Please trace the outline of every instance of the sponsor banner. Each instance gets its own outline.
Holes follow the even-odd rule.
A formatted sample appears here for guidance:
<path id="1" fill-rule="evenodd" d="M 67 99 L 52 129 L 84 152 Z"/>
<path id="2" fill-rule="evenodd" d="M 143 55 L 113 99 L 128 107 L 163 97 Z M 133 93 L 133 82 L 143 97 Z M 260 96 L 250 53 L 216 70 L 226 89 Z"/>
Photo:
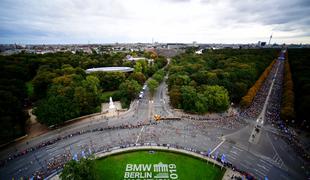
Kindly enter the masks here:
<path id="1" fill-rule="evenodd" d="M 157 163 L 159 164 L 127 164 L 125 168 L 124 178 L 125 180 L 136 179 L 154 179 L 169 180 L 173 180 L 178 179 L 177 168 L 175 164 L 165 164 L 161 162 Z"/>

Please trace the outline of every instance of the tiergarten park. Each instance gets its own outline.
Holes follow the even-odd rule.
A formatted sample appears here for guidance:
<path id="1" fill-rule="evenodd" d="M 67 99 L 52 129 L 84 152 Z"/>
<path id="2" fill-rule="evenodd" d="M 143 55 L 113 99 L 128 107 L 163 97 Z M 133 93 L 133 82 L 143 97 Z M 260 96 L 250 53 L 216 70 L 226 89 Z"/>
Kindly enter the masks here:
<path id="1" fill-rule="evenodd" d="M 177 44 L 183 48 L 173 49 L 147 48 L 143 50 L 116 51 L 114 46 L 93 45 L 90 52 L 84 52 L 83 47 L 74 53 L 69 51 L 34 53 L 24 51 L 20 53 L 0 56 L 1 135 L 0 168 L 0 179 L 165 179 L 206 179 L 210 180 L 227 179 L 304 179 L 309 176 L 309 154 L 303 143 L 309 129 L 309 122 L 304 120 L 310 102 L 308 96 L 309 89 L 307 76 L 309 48 L 295 48 L 285 45 L 250 48 L 242 47 L 238 49 L 228 48 L 215 48 Z"/>

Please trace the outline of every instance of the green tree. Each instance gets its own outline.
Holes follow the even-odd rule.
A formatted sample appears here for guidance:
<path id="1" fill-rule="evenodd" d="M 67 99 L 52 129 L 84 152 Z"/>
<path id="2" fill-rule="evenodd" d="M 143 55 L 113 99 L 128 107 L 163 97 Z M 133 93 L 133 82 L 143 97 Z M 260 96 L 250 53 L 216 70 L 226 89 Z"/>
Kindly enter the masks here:
<path id="1" fill-rule="evenodd" d="M 200 85 L 205 84 L 209 83 L 208 82 L 208 75 L 207 77 L 208 71 L 202 70 L 203 71 L 199 71 L 191 75 L 191 76 L 195 81 L 196 82 L 200 84 Z"/>
<path id="2" fill-rule="evenodd" d="M 98 73 L 94 73 L 94 77 L 95 76 L 99 79 L 100 83 L 100 86 L 103 91 L 110 91 L 118 89 L 119 85 L 126 79 L 125 74 L 121 72 L 96 72 Z"/>
<path id="3" fill-rule="evenodd" d="M 151 94 L 151 96 L 152 98 L 154 94 L 156 89 L 157 88 L 159 84 L 156 80 L 152 79 L 149 79 L 151 80 L 147 80 L 149 81 L 147 82 L 149 90 Z"/>
<path id="4" fill-rule="evenodd" d="M 158 82 L 160 83 L 163 79 L 165 75 L 164 71 L 162 70 L 160 70 L 156 72 L 152 77 L 154 79 Z"/>
<path id="5" fill-rule="evenodd" d="M 100 82 L 98 78 L 94 76 L 90 75 L 86 77 L 86 80 L 82 81 L 82 86 L 88 90 L 89 91 L 94 93 L 94 95 L 98 95 L 99 91 L 99 86 L 100 86 L 99 84 Z"/>
<path id="6" fill-rule="evenodd" d="M 209 108 L 208 103 L 207 104 L 208 100 L 203 94 L 199 93 L 197 93 L 197 98 L 195 104 L 195 111 L 199 113 L 204 113 L 208 112 Z"/>
<path id="7" fill-rule="evenodd" d="M 80 115 L 84 115 L 96 112 L 98 109 L 97 107 L 100 103 L 98 94 L 95 93 L 91 91 L 88 91 L 86 88 L 82 87 L 76 87 L 74 93 L 73 102 L 77 104 L 79 106 L 80 114 Z"/>
<path id="8" fill-rule="evenodd" d="M 95 169 L 95 164 L 94 160 L 81 158 L 79 161 L 71 160 L 65 164 L 65 165 L 62 172 L 61 171 L 60 178 L 63 180 L 94 180 L 99 179 L 98 174 L 97 176 Z"/>
<path id="9" fill-rule="evenodd" d="M 170 86 L 174 85 L 179 86 L 183 86 L 188 85 L 191 81 L 190 77 L 187 75 L 174 74 L 170 76 L 169 75 L 168 84 Z"/>
<path id="10" fill-rule="evenodd" d="M 159 68 L 160 68 L 164 67 L 167 63 L 168 62 L 166 58 L 162 56 L 160 56 L 154 59 L 154 61 L 155 65 Z"/>
<path id="11" fill-rule="evenodd" d="M 218 81 L 217 74 L 212 72 L 208 72 L 207 75 L 207 81 L 208 85 L 214 85 L 218 84 Z"/>
<path id="12" fill-rule="evenodd" d="M 128 107 L 130 103 L 130 101 L 136 97 L 138 93 L 141 89 L 141 86 L 137 81 L 133 80 L 127 80 L 120 84 L 119 88 L 120 96 L 122 97 L 121 100 L 123 106 Z"/>
<path id="13" fill-rule="evenodd" d="M 170 102 L 173 107 L 180 108 L 182 107 L 182 95 L 180 91 L 180 89 L 177 85 L 177 88 L 175 85 L 174 88 L 173 86 L 169 92 Z"/>
<path id="14" fill-rule="evenodd" d="M 62 96 L 51 96 L 39 102 L 38 106 L 34 109 L 34 113 L 38 118 L 39 121 L 44 124 L 51 125 L 60 124 L 67 120 L 77 117 L 80 114 L 78 105 L 74 103 L 72 103 L 72 101 L 66 97 Z"/>
<path id="15" fill-rule="evenodd" d="M 141 85 L 144 84 L 144 83 L 146 79 L 145 75 L 143 73 L 139 72 L 133 72 L 129 77 L 129 79 L 135 80 L 141 84 Z"/>
<path id="16" fill-rule="evenodd" d="M 37 74 L 32 81 L 33 86 L 34 90 L 34 95 L 37 99 L 41 99 L 41 98 L 45 97 L 47 90 L 48 86 L 52 83 L 52 79 L 56 77 L 58 75 L 52 72 L 46 71 L 47 72 L 42 72 Z"/>
<path id="17" fill-rule="evenodd" d="M 216 85 L 214 86 L 206 86 L 205 91 L 204 89 L 203 95 L 206 99 L 206 102 L 204 102 L 208 105 L 208 109 L 211 111 L 218 112 L 226 111 L 229 106 L 229 97 L 228 92 L 225 88 L 221 86 Z"/>
<path id="18" fill-rule="evenodd" d="M 135 98 L 138 92 L 140 91 L 141 87 L 137 81 L 133 80 L 126 80 L 126 81 L 120 84 L 119 90 L 120 90 L 122 94 L 127 96 L 131 99 Z"/>
<path id="19" fill-rule="evenodd" d="M 134 72 L 140 72 L 141 73 L 143 69 L 142 65 L 138 60 L 134 66 Z"/>
<path id="20" fill-rule="evenodd" d="M 196 89 L 190 86 L 183 86 L 181 87 L 182 99 L 182 108 L 187 111 L 194 111 L 195 113 L 195 103 L 197 99 L 197 96 Z"/>
<path id="21" fill-rule="evenodd" d="M 23 107 L 20 100 L 15 96 L 12 93 L 12 92 L 0 90 L 0 121 L 0 144 L 11 140 L 18 137 L 19 136 L 23 135 L 24 131 L 24 122 L 26 118 L 26 117 L 23 112 Z"/>
<path id="22" fill-rule="evenodd" d="M 231 95 L 232 93 L 231 98 L 233 100 L 239 100 L 245 95 L 247 91 L 247 87 L 246 83 L 242 82 L 235 82 L 232 90 L 230 91 L 232 92 Z"/>
<path id="23" fill-rule="evenodd" d="M 66 64 L 62 66 L 61 69 L 61 73 L 64 74 L 74 74 L 76 71 L 77 70 L 70 65 Z"/>

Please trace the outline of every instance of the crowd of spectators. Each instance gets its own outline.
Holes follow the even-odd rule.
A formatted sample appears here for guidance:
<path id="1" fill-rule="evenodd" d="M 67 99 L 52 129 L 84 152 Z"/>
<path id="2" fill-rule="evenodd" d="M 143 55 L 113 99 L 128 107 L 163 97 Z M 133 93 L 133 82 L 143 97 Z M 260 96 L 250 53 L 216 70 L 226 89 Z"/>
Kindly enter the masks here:
<path id="1" fill-rule="evenodd" d="M 111 144 L 107 144 L 102 146 L 90 147 L 92 146 L 86 146 L 78 152 L 74 153 L 72 151 L 68 150 L 62 154 L 54 157 L 43 163 L 44 164 L 42 168 L 33 173 L 31 178 L 36 179 L 43 179 L 52 174 L 60 172 L 63 167 L 65 163 L 72 159 L 76 156 L 77 160 L 81 158 L 88 157 L 94 153 L 99 153 L 115 150 L 120 148 L 124 148 L 136 146 L 157 146 L 172 147 L 180 149 L 184 149 L 188 151 L 196 152 L 196 153 L 204 155 L 209 156 L 220 162 L 219 157 L 215 157 L 207 154 L 207 152 L 199 151 L 195 150 L 194 148 L 184 147 L 177 145 L 168 144 L 146 143 L 133 143 L 136 136 L 136 134 L 134 134 L 132 139 L 127 141 L 120 138 L 118 142 L 111 142 Z M 9 158 L 1 161 L 1 166 L 5 166 L 5 164 L 12 160 L 24 155 L 28 153 L 53 144 L 59 141 L 64 140 L 70 138 L 74 136 L 81 135 L 87 133 L 108 130 L 122 129 L 133 128 L 139 128 L 143 126 L 155 125 L 157 124 L 156 122 L 150 123 L 143 123 L 141 122 L 134 125 L 125 124 L 120 126 L 108 126 L 104 128 L 97 128 L 90 130 L 79 131 L 65 136 L 55 138 L 55 139 L 44 142 L 34 147 L 29 148 L 25 150 L 9 156 Z M 158 138 L 158 134 L 153 128 L 153 131 L 150 131 L 150 137 L 141 140 L 141 142 L 145 142 L 146 139 L 154 139 Z M 230 164 L 231 163 L 226 162 L 222 164 L 224 166 L 231 167 L 235 170 L 248 175 L 247 173 L 240 170 Z M 175 128 L 176 132 L 177 134 L 177 128 Z M 82 151 L 85 153 L 82 155 Z M 149 126 L 154 127 L 156 126 Z"/>
<path id="2" fill-rule="evenodd" d="M 2 167 L 7 163 L 10 161 L 20 157 L 36 150 L 38 150 L 49 145 L 55 144 L 56 143 L 62 140 L 65 140 L 75 136 L 93 132 L 110 130 L 123 129 L 128 129 L 139 128 L 143 126 L 151 125 L 152 124 L 156 124 L 156 122 L 138 122 L 138 123 L 133 125 L 131 124 L 125 124 L 118 126 L 114 126 L 100 127 L 93 129 L 77 131 L 64 136 L 59 136 L 56 138 L 43 142 L 42 142 L 37 145 L 17 152 L 13 154 L 9 154 L 7 158 L 5 159 L 0 160 L 0 167 Z"/>
<path id="3" fill-rule="evenodd" d="M 197 115 L 188 115 L 184 114 L 180 116 L 182 117 L 180 118 L 184 119 L 198 121 L 203 121 L 208 123 L 208 125 L 211 125 L 218 128 L 234 129 L 239 128 L 246 123 L 241 119 L 239 118 L 238 114 L 234 114 L 222 116 L 216 117 L 201 116 Z"/>
<path id="4" fill-rule="evenodd" d="M 261 87 L 258 91 L 256 95 L 253 100 L 252 104 L 247 108 L 240 113 L 240 116 L 247 118 L 254 119 L 258 117 L 262 110 L 268 94 L 268 92 L 271 86 L 272 81 L 276 73 L 277 68 L 281 63 L 280 61 L 276 61 L 271 70 L 270 73 Z M 280 74 L 279 71 L 278 74 Z"/>
<path id="5" fill-rule="evenodd" d="M 277 125 L 280 129 L 281 128 L 283 123 L 281 119 L 280 118 L 281 100 L 282 94 L 282 89 L 284 65 L 283 61 L 279 61 L 278 70 L 277 76 L 273 75 L 274 83 L 273 88 L 271 92 L 270 96 L 266 110 L 266 114 L 265 119 L 266 119 L 266 123 L 271 124 L 273 126 Z"/>
<path id="6" fill-rule="evenodd" d="M 280 118 L 280 105 L 282 93 L 283 69 L 284 71 L 283 61 L 277 60 L 268 76 L 255 97 L 251 106 L 238 114 L 233 114 L 223 115 L 216 117 L 183 114 L 179 114 L 182 119 L 193 120 L 200 122 L 208 121 L 208 125 L 212 125 L 215 127 L 227 128 L 232 129 L 241 127 L 245 123 L 240 120 L 240 116 L 244 118 L 250 118 L 254 119 L 258 117 L 262 110 L 272 82 L 274 79 L 274 84 L 266 111 L 266 123 L 278 128 L 284 135 L 284 139 L 293 146 L 293 148 L 305 158 L 309 159 L 309 155 L 304 150 L 296 137 L 296 133 L 291 129 L 286 127 L 285 123 Z M 120 137 L 117 142 L 112 142 L 103 146 L 91 147 L 86 147 L 80 152 L 77 152 L 78 155 L 76 160 L 86 157 L 98 152 L 106 152 L 117 149 L 145 145 L 172 147 L 194 152 L 202 155 L 211 157 L 223 164 L 223 166 L 229 167 L 239 172 L 249 179 L 255 179 L 253 176 L 237 168 L 228 162 L 222 162 L 220 157 L 215 157 L 203 151 L 198 151 L 193 148 L 184 147 L 177 145 L 168 144 L 146 143 L 140 144 L 135 142 L 136 134 L 133 134 L 132 137 L 127 137 L 127 139 L 123 139 Z M 0 167 L 4 166 L 9 162 L 29 153 L 75 136 L 93 132 L 114 130 L 139 128 L 146 126 L 156 125 L 158 122 L 152 121 L 154 122 L 145 121 L 147 122 L 139 122 L 135 124 L 124 124 L 116 126 L 107 126 L 73 132 L 63 136 L 59 136 L 53 139 L 43 142 L 36 145 L 9 155 L 6 159 L 0 160 Z M 66 151 L 61 155 L 55 157 L 45 162 L 45 167 L 33 173 L 33 179 L 41 179 L 62 169 L 65 163 L 72 159 L 76 155 L 70 151 Z M 168 130 L 163 130 L 159 133 L 154 129 L 150 129 L 141 140 L 141 142 L 146 142 L 149 138 L 155 142 L 159 142 L 159 134 L 168 134 Z M 194 124 L 191 128 L 191 133 L 198 129 L 206 129 L 206 125 L 204 122 L 200 124 Z M 179 133 L 177 128 L 174 128 L 176 134 Z M 276 74 L 277 67 L 279 72 Z M 82 156 L 82 151 L 85 152 Z M 233 178 L 238 179 L 238 176 Z M 115 147 L 118 143 L 120 145 Z"/>
<path id="7" fill-rule="evenodd" d="M 250 118 L 254 119 L 258 117 L 262 110 L 266 99 L 268 94 L 269 89 L 273 80 L 274 80 L 274 84 L 271 93 L 266 110 L 265 119 L 265 124 L 269 124 L 278 129 L 281 134 L 283 138 L 288 144 L 292 145 L 291 147 L 302 157 L 307 160 L 309 160 L 310 156 L 304 149 L 302 145 L 298 140 L 296 132 L 291 128 L 286 125 L 285 121 L 280 118 L 281 103 L 283 83 L 284 69 L 284 60 L 277 60 L 270 73 L 263 85 L 255 97 L 250 107 L 241 112 L 240 115 L 245 118 Z M 278 66 L 278 72 L 276 72 Z"/>

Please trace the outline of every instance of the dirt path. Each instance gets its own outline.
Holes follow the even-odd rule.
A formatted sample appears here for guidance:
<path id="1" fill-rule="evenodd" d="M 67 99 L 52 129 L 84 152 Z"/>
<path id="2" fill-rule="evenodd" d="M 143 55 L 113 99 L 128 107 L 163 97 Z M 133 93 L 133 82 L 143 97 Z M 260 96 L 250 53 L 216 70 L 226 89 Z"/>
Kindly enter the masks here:
<path id="1" fill-rule="evenodd" d="M 29 139 L 40 135 L 47 132 L 48 131 L 50 130 L 47 127 L 47 126 L 41 124 L 37 121 L 36 116 L 32 114 L 32 110 L 34 109 L 30 109 L 29 108 L 28 113 L 30 117 L 27 121 L 26 124 L 26 131 L 28 135 L 26 139 Z"/>

